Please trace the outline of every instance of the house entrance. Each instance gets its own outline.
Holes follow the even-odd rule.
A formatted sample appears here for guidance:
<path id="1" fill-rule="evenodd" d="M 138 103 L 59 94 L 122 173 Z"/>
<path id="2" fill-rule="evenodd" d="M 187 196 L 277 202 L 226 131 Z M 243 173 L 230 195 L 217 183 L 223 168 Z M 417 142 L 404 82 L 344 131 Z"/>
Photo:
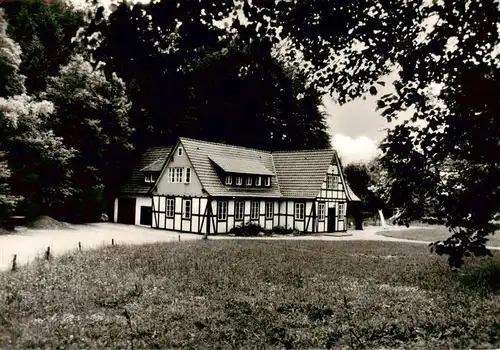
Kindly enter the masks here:
<path id="1" fill-rule="evenodd" d="M 332 208 L 328 208 L 327 223 L 327 232 L 335 232 L 336 230 L 335 220 L 336 218 L 336 208 L 334 207 L 330 207 Z"/>

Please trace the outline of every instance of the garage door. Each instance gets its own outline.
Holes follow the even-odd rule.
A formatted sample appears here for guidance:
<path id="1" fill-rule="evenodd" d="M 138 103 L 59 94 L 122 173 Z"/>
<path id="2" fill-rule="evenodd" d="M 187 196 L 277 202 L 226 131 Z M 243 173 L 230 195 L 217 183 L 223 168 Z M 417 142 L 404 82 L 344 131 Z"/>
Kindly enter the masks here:
<path id="1" fill-rule="evenodd" d="M 118 216 L 117 220 L 119 223 L 128 224 L 135 224 L 135 213 L 136 199 L 134 198 L 120 198 L 118 201 Z"/>

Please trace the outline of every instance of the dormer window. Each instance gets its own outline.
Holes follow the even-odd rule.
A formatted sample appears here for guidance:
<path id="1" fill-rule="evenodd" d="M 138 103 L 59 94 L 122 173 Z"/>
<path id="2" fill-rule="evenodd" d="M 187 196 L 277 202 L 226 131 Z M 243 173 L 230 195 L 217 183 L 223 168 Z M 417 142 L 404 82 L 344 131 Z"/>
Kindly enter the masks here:
<path id="1" fill-rule="evenodd" d="M 261 176 L 257 176 L 256 178 L 255 185 L 257 186 L 261 186 Z"/>
<path id="2" fill-rule="evenodd" d="M 154 175 L 153 177 L 153 174 L 147 174 L 146 176 L 145 174 L 144 182 L 147 183 L 154 183 L 156 179 Z"/>
<path id="3" fill-rule="evenodd" d="M 225 184 L 228 185 L 232 185 L 232 177 L 231 175 L 227 175 L 225 179 Z"/>
<path id="4" fill-rule="evenodd" d="M 178 155 L 181 156 L 182 156 L 183 152 L 183 151 L 182 147 L 179 147 L 178 150 Z"/>
<path id="5" fill-rule="evenodd" d="M 237 176 L 236 179 L 236 185 L 241 186 L 243 182 L 243 177 L 241 176 Z"/>
<path id="6" fill-rule="evenodd" d="M 248 186 L 252 186 L 252 177 L 250 176 L 249 175 L 246 179 L 246 185 Z"/>
<path id="7" fill-rule="evenodd" d="M 267 176 L 266 178 L 265 176 L 265 186 L 268 187 L 271 185 L 271 177 Z"/>

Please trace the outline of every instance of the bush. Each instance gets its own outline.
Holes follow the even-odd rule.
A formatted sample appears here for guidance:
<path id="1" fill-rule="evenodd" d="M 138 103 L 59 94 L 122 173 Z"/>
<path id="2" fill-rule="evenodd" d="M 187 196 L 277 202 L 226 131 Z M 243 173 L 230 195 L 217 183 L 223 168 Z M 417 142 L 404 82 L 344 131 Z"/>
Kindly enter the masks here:
<path id="1" fill-rule="evenodd" d="M 272 229 L 273 234 L 274 233 L 280 235 L 300 235 L 301 233 L 301 232 L 295 229 L 283 227 L 284 226 L 277 226 Z"/>
<path id="2" fill-rule="evenodd" d="M 262 233 L 265 236 L 273 236 L 273 234 L 282 235 L 300 235 L 304 233 L 299 231 L 298 230 L 281 226 L 277 226 L 270 229 L 266 229 L 262 227 L 258 224 L 247 222 L 246 224 L 240 225 L 231 229 L 230 233 L 238 237 L 253 237 L 257 236 Z"/>
<path id="3" fill-rule="evenodd" d="M 234 227 L 230 230 L 230 233 L 233 234 L 238 237 L 248 237 L 257 236 L 262 232 L 266 232 L 267 230 L 263 228 L 258 224 L 252 223 L 253 222 L 248 222 L 245 224 Z"/>

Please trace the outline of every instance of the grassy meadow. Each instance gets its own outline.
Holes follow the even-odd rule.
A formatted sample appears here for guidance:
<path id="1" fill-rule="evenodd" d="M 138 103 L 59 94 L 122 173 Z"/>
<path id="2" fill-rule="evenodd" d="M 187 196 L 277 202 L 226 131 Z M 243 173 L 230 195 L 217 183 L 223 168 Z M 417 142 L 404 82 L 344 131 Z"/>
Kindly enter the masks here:
<path id="1" fill-rule="evenodd" d="M 415 228 L 391 231 L 382 231 L 377 234 L 390 237 L 406 239 L 411 240 L 416 240 L 427 241 L 432 242 L 440 240 L 445 240 L 451 236 L 451 234 L 446 227 L 442 226 L 429 226 L 425 228 Z M 494 235 L 489 236 L 487 244 L 489 246 L 496 247 L 500 247 L 500 231 L 496 231 Z"/>
<path id="2" fill-rule="evenodd" d="M 234 240 L 207 241 L 109 247 L 94 251 L 78 252 L 47 262 L 41 261 L 15 271 L 0 273 L 0 348 L 193 348 L 297 348 L 452 347 L 459 348 L 500 347 L 500 254 L 489 260 L 476 259 L 461 271 L 452 271 L 442 258 L 429 254 L 427 246 L 387 242 L 247 241 Z"/>

